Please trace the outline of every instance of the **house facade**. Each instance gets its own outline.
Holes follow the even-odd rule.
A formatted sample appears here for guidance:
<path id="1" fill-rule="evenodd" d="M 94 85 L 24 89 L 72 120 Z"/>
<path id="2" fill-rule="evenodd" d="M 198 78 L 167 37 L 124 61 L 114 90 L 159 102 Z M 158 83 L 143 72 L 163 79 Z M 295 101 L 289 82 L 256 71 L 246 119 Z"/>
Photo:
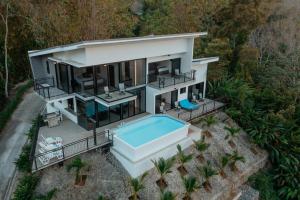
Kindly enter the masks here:
<path id="1" fill-rule="evenodd" d="M 193 59 L 194 40 L 207 34 L 200 31 L 200 33 L 190 33 L 139 37 L 120 39 L 88 41 L 28 52 L 35 84 L 35 89 L 46 102 L 46 113 L 59 111 L 66 117 L 86 129 L 91 129 L 92 121 L 99 127 L 131 117 L 138 114 L 146 112 L 154 114 L 159 113 L 163 101 L 164 109 L 171 109 L 175 107 L 175 102 L 185 99 L 205 98 L 207 67 L 208 63 L 218 61 L 217 57 Z M 120 92 L 121 86 L 125 90 Z"/>

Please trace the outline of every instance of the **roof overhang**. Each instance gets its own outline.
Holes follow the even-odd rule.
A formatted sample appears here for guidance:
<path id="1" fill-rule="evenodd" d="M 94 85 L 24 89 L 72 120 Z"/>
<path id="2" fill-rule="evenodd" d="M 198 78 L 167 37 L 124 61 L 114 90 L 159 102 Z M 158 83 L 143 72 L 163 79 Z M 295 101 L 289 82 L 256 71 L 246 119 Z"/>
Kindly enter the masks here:
<path id="1" fill-rule="evenodd" d="M 192 63 L 196 65 L 203 64 L 212 63 L 210 62 L 215 62 L 219 61 L 219 57 L 209 57 L 205 58 L 193 59 Z"/>
<path id="2" fill-rule="evenodd" d="M 54 53 L 67 51 L 74 50 L 87 47 L 89 46 L 100 45 L 119 44 L 133 42 L 138 42 L 156 40 L 170 39 L 183 38 L 195 38 L 208 35 L 207 34 L 207 32 L 197 32 L 193 33 L 183 33 L 179 34 L 161 35 L 152 35 L 140 37 L 125 38 L 115 39 L 99 40 L 89 41 L 85 41 L 71 44 L 53 47 L 40 50 L 36 50 L 28 51 L 29 57 L 39 56 Z"/>
<path id="3" fill-rule="evenodd" d="M 48 60 L 58 63 L 63 63 L 74 66 L 74 67 L 78 67 L 78 68 L 87 66 L 83 63 L 81 63 L 69 60 L 64 60 L 52 57 L 48 57 Z"/>

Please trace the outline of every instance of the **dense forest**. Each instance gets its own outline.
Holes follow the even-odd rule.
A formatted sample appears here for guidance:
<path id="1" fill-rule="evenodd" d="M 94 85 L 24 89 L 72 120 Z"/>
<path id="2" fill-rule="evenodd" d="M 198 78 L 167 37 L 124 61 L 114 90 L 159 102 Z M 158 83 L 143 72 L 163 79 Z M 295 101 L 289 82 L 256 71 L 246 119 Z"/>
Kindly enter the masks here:
<path id="1" fill-rule="evenodd" d="M 300 24 L 300 0 L 143 0 L 91 0 L 87 1 L 75 0 L 2 0 L 0 6 L 1 17 L 0 22 L 0 94 L 1 106 L 7 99 L 5 91 L 5 80 L 8 80 L 8 89 L 12 88 L 15 84 L 31 77 L 27 51 L 33 49 L 37 49 L 85 40 L 139 36 L 154 34 L 162 34 L 203 31 L 208 31 L 209 35 L 203 39 L 195 41 L 194 58 L 209 56 L 220 56 L 220 61 L 216 64 L 209 66 L 209 83 L 208 94 L 210 98 L 222 97 L 228 104 L 226 112 L 242 126 L 249 134 L 254 143 L 269 151 L 271 167 L 267 170 L 258 174 L 251 180 L 256 188 L 260 190 L 262 199 L 300 199 Z"/>

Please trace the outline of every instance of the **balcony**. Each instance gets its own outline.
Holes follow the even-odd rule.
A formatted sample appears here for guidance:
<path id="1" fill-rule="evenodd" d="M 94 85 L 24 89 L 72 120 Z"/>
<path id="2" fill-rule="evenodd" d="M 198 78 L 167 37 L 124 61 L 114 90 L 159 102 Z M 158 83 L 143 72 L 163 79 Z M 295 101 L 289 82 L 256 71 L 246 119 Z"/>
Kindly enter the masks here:
<path id="1" fill-rule="evenodd" d="M 193 81 L 194 79 L 194 72 L 192 69 L 192 71 L 184 73 L 180 73 L 172 75 L 172 74 L 155 75 L 151 74 L 148 75 L 148 86 L 158 89 L 166 88 L 167 87 L 172 86 L 183 83 Z"/>
<path id="2" fill-rule="evenodd" d="M 34 90 L 41 96 L 45 99 L 49 99 L 48 100 L 60 97 L 67 94 L 67 93 L 61 90 L 56 87 L 54 81 L 54 77 L 43 77 L 45 78 L 34 79 Z"/>

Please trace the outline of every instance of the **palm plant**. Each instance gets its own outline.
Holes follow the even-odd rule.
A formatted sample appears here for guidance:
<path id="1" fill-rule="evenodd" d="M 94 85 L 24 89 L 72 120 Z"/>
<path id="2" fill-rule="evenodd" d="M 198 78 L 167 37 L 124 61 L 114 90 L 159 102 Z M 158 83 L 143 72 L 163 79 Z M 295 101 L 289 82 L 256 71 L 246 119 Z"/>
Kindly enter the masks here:
<path id="1" fill-rule="evenodd" d="M 191 160 L 193 158 L 193 154 L 191 154 L 185 155 L 185 154 L 182 150 L 181 146 L 178 143 L 177 148 L 178 152 L 177 156 L 180 163 L 180 167 L 179 165 L 178 169 L 182 174 L 183 176 L 184 172 L 186 175 L 186 170 L 184 166 L 184 164 Z"/>
<path id="2" fill-rule="evenodd" d="M 130 199 L 135 200 L 139 199 L 138 194 L 139 191 L 145 188 L 144 184 L 143 183 L 143 182 L 145 178 L 148 174 L 146 171 L 140 178 L 132 178 L 130 179 L 130 183 L 132 191 L 132 195 L 131 195 Z"/>
<path id="3" fill-rule="evenodd" d="M 202 167 L 198 167 L 198 169 L 201 175 L 204 177 L 205 181 L 203 184 L 203 185 L 207 191 L 210 191 L 211 186 L 210 183 L 211 176 L 212 178 L 213 176 L 218 174 L 216 170 L 212 168 L 209 161 L 208 160 L 207 164 Z"/>
<path id="4" fill-rule="evenodd" d="M 169 191 L 162 191 L 162 192 L 160 196 L 160 200 L 175 200 L 177 195 Z"/>
<path id="5" fill-rule="evenodd" d="M 194 141 L 194 146 L 195 148 L 199 153 L 200 154 L 196 157 L 201 161 L 205 160 L 204 159 L 203 152 L 209 148 L 210 144 L 206 143 L 205 142 L 205 136 L 204 136 L 200 139 L 202 140 L 196 141 L 194 139 L 193 143 Z"/>
<path id="6" fill-rule="evenodd" d="M 154 161 L 152 160 L 153 163 L 155 167 L 160 175 L 160 180 L 159 178 L 158 182 L 161 188 L 165 184 L 166 184 L 164 179 L 165 175 L 172 172 L 171 169 L 171 168 L 173 165 L 175 161 L 175 158 L 173 157 L 166 160 L 165 159 L 161 157 L 158 161 Z"/>
<path id="7" fill-rule="evenodd" d="M 67 170 L 68 172 L 72 170 L 73 168 L 75 169 L 76 177 L 75 183 L 81 184 L 83 180 L 82 179 L 82 175 L 80 175 L 81 169 L 86 166 L 86 163 L 82 161 L 80 157 L 79 156 L 77 157 L 68 165 L 67 166 Z"/>
<path id="8" fill-rule="evenodd" d="M 244 163 L 245 162 L 245 158 L 243 156 L 239 155 L 237 151 L 234 151 L 234 153 L 230 155 L 230 158 L 229 165 L 232 171 L 238 171 L 237 167 L 236 166 L 236 162 L 240 161 Z"/>
<path id="9" fill-rule="evenodd" d="M 187 200 L 191 199 L 191 194 L 195 191 L 200 188 L 200 186 L 197 182 L 196 178 L 192 176 L 188 176 L 190 177 L 185 178 L 187 177 L 182 177 L 183 182 L 185 189 L 186 190 L 184 199 Z"/>
<path id="10" fill-rule="evenodd" d="M 207 117 L 203 119 L 203 128 L 206 127 L 206 130 L 202 132 L 208 137 L 212 137 L 211 134 L 208 129 L 214 124 L 217 122 L 216 118 L 212 115 L 211 115 L 207 116 Z"/>
<path id="11" fill-rule="evenodd" d="M 233 138 L 237 136 L 241 129 L 239 128 L 237 128 L 225 126 L 224 129 L 227 130 L 228 134 L 225 136 L 225 140 L 228 140 L 228 142 L 231 146 L 232 147 L 234 148 L 236 146 L 235 144 L 232 140 Z"/>
<path id="12" fill-rule="evenodd" d="M 219 174 L 224 178 L 226 178 L 227 177 L 224 171 L 225 167 L 229 164 L 230 160 L 230 156 L 231 155 L 227 154 L 226 155 L 221 157 L 221 162 L 220 160 L 221 164 Z"/>

